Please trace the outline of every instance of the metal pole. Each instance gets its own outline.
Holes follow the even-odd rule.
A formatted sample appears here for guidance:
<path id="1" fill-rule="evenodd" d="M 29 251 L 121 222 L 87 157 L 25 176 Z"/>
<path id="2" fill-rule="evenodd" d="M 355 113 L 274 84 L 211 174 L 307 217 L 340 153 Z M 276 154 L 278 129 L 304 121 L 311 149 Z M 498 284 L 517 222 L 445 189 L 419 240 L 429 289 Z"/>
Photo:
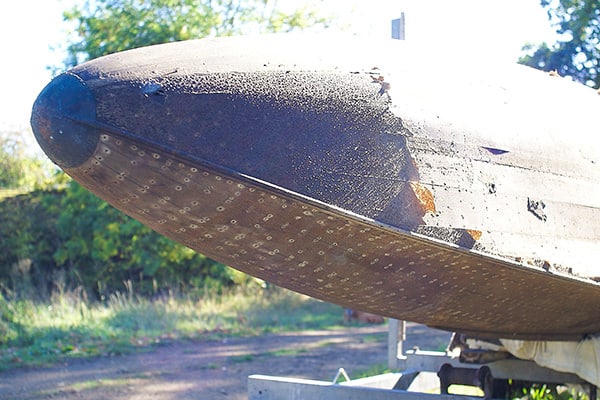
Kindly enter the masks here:
<path id="1" fill-rule="evenodd" d="M 398 368 L 398 347 L 399 343 L 398 341 L 399 325 L 399 321 L 396 319 L 391 319 L 391 317 L 388 321 L 388 368 L 392 370 Z"/>
<path id="2" fill-rule="evenodd" d="M 399 362 L 405 360 L 406 358 L 403 352 L 403 344 L 406 339 L 406 321 L 401 321 L 389 318 L 388 323 L 388 369 L 403 369 L 403 365 L 402 367 Z"/>
<path id="3" fill-rule="evenodd" d="M 392 26 L 391 24 L 392 34 L 392 38 L 394 39 L 405 40 L 405 15 L 403 11 L 400 18 L 392 20 Z"/>

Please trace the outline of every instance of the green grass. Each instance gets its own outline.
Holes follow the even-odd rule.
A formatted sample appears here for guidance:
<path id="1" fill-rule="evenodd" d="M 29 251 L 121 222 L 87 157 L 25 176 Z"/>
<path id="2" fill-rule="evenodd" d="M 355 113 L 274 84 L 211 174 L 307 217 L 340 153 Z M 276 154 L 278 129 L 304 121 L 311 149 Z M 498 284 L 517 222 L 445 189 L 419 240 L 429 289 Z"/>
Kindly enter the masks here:
<path id="1" fill-rule="evenodd" d="M 132 384 L 132 378 L 114 378 L 112 379 L 95 379 L 76 383 L 47 390 L 37 393 L 42 398 L 58 398 L 65 397 L 64 394 L 80 393 L 100 388 L 113 387 L 113 388 L 120 387 L 126 387 Z M 150 376 L 139 376 L 134 379 L 137 380 L 149 380 L 153 378 Z"/>
<path id="2" fill-rule="evenodd" d="M 266 356 L 282 357 L 287 356 L 296 356 L 300 354 L 307 353 L 309 349 L 303 348 L 291 349 L 287 348 L 289 349 L 282 349 L 270 352 L 267 352 L 263 354 Z"/>
<path id="3" fill-rule="evenodd" d="M 518 400 L 588 400 L 589 396 L 585 393 L 580 391 L 573 387 L 555 386 L 548 386 L 544 384 L 542 385 L 534 385 L 527 389 L 523 389 L 522 397 Z"/>
<path id="4" fill-rule="evenodd" d="M 238 355 L 229 357 L 229 361 L 233 363 L 240 363 L 251 362 L 255 359 L 255 355 L 251 354 L 240 354 L 242 355 Z"/>
<path id="5" fill-rule="evenodd" d="M 263 291 L 250 291 L 238 290 L 219 295 L 207 295 L 199 299 L 172 296 L 152 301 L 129 294 L 115 294 L 102 303 L 89 303 L 74 293 L 55 295 L 49 303 L 42 303 L 25 300 L 17 301 L 7 301 L 0 297 L 0 369 L 8 369 L 20 366 L 47 365 L 66 358 L 117 355 L 143 350 L 175 340 L 216 339 L 226 336 L 250 336 L 273 332 L 333 328 L 343 325 L 343 313 L 340 307 L 319 301 L 285 290 L 276 288 Z"/>
<path id="6" fill-rule="evenodd" d="M 296 356 L 307 352 L 309 350 L 305 348 L 299 348 L 297 349 L 282 349 L 274 351 L 259 353 L 254 353 L 242 354 L 229 357 L 229 361 L 233 363 L 240 363 L 251 362 L 261 357 L 277 357 Z"/>
<path id="7" fill-rule="evenodd" d="M 357 371 L 350 377 L 353 379 L 357 379 L 369 377 L 383 374 L 393 372 L 397 372 L 392 370 L 385 364 L 377 364 L 367 369 Z"/>

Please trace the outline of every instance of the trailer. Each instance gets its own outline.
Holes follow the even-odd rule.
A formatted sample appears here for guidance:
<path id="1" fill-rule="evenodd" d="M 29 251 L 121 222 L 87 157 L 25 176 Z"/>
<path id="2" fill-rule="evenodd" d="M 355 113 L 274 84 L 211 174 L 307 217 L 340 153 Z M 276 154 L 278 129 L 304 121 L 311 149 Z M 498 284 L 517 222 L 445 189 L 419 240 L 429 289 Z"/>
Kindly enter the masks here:
<path id="1" fill-rule="evenodd" d="M 311 380 L 277 376 L 251 375 L 248 379 L 248 400 L 302 400 L 306 399 L 385 400 L 450 400 L 474 398 L 482 398 L 452 393 L 451 385 L 460 385 L 478 387 L 486 399 L 503 398 L 521 388 L 528 388 L 535 384 L 551 386 L 558 385 L 576 385 L 589 393 L 589 400 L 597 400 L 597 387 L 574 374 L 562 372 L 540 366 L 534 362 L 513 357 L 491 343 L 468 339 L 470 348 L 465 348 L 459 351 L 452 351 L 451 346 L 456 343 L 456 334 L 453 338 L 447 351 L 425 351 L 415 348 L 404 352 L 401 347 L 406 337 L 406 326 L 404 322 L 390 319 L 388 331 L 388 364 L 390 369 L 398 371 L 351 380 L 344 368 L 340 368 L 332 381 Z"/>

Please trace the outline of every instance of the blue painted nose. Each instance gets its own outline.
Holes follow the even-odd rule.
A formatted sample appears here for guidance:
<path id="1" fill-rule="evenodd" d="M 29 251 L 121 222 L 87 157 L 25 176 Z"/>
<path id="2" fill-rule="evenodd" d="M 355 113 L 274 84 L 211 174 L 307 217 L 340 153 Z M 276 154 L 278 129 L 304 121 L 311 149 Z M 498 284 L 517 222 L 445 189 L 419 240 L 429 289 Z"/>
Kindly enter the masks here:
<path id="1" fill-rule="evenodd" d="M 31 121 L 33 132 L 40 146 L 52 161 L 62 168 L 71 168 L 79 166 L 93 154 L 99 139 L 99 133 L 94 124 L 96 116 L 96 106 L 94 96 L 82 81 L 75 75 L 67 72 L 60 75 L 53 80 L 45 87 L 36 100 L 33 106 Z"/>

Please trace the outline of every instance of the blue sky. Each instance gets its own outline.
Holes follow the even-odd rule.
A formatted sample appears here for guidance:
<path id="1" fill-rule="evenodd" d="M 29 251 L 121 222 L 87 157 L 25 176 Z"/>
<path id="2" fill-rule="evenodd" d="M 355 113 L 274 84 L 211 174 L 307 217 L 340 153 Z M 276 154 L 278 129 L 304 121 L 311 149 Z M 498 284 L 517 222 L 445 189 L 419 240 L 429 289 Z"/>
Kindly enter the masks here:
<path id="1" fill-rule="evenodd" d="M 372 0 L 368 1 L 354 0 L 311 1 L 327 13 L 339 14 L 340 22 L 351 33 L 375 37 L 389 37 L 390 21 L 405 12 L 407 24 L 406 28 L 407 40 L 417 41 L 431 47 L 433 51 L 451 48 L 467 48 L 487 58 L 505 62 L 513 62 L 518 58 L 521 46 L 527 42 L 536 42 L 553 39 L 552 30 L 538 0 Z M 0 2 L 0 49 L 3 60 L 0 64 L 0 74 L 2 81 L 2 95 L 0 99 L 0 131 L 27 129 L 31 106 L 37 95 L 51 79 L 48 65 L 60 65 L 65 56 L 59 49 L 65 43 L 67 27 L 62 19 L 62 11 L 74 5 L 77 0 L 21 0 Z M 296 0 L 279 0 L 279 4 L 297 6 L 300 2 Z"/>

